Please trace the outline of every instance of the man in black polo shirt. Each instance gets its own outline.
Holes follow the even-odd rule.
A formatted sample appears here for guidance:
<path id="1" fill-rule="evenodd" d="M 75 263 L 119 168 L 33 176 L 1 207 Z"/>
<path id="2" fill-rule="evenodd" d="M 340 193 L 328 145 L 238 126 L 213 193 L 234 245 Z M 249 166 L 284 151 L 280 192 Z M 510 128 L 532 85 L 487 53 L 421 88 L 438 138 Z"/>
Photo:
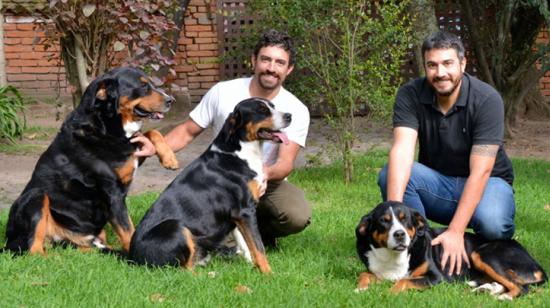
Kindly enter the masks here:
<path id="1" fill-rule="evenodd" d="M 466 64 L 463 44 L 456 35 L 442 31 L 431 35 L 423 42 L 422 51 L 426 76 L 412 81 L 401 87 L 396 97 L 393 120 L 393 144 L 390 151 L 388 165 L 380 172 L 378 182 L 384 200 L 400 201 L 417 210 L 430 220 L 450 226 L 447 230 L 432 241 L 432 245 L 441 244 L 444 251 L 441 261 L 442 268 L 448 265 L 449 274 L 460 273 L 462 261 L 469 265 L 464 246 L 463 236 L 466 228 L 471 227 L 475 233 L 491 240 L 511 238 L 514 232 L 515 205 L 512 184 L 514 176 L 511 163 L 503 149 L 504 119 L 504 108 L 502 99 L 496 90 L 489 85 L 464 72 Z M 413 162 L 417 138 L 419 142 L 418 162 Z"/>

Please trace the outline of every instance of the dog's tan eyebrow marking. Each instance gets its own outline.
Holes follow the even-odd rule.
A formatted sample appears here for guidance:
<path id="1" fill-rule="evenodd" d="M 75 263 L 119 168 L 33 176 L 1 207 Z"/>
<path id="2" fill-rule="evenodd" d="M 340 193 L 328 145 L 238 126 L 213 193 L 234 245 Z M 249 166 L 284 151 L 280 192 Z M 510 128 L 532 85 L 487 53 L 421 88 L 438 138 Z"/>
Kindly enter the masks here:
<path id="1" fill-rule="evenodd" d="M 499 146 L 497 145 L 473 145 L 471 150 L 471 154 L 474 155 L 484 156 L 489 157 L 496 157 L 496 155 L 498 151 Z"/>
<path id="2" fill-rule="evenodd" d="M 140 80 L 145 83 L 149 83 L 151 81 L 149 79 L 142 76 L 141 75 Z"/>
<path id="3" fill-rule="evenodd" d="M 387 214 L 383 216 L 384 221 L 388 222 L 391 221 L 391 216 L 388 214 Z"/>
<path id="4" fill-rule="evenodd" d="M 398 215 L 399 220 L 403 220 L 405 217 L 405 213 L 401 211 Z"/>

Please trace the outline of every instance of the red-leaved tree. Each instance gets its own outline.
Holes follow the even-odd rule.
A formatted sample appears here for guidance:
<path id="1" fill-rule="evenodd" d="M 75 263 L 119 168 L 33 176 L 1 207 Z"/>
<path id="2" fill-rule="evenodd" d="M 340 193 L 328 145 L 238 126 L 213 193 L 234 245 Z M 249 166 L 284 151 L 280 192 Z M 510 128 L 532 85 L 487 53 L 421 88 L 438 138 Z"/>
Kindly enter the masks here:
<path id="1" fill-rule="evenodd" d="M 46 47 L 58 46 L 65 67 L 67 79 L 71 87 L 73 98 L 73 104 L 77 104 L 89 82 L 115 65 L 125 65 L 138 66 L 150 72 L 164 71 L 158 82 L 167 74 L 176 74 L 171 68 L 175 52 L 173 40 L 179 36 L 182 24 L 180 21 L 189 1 L 149 0 L 97 0 L 93 1 L 75 0 L 50 0 L 49 7 L 38 13 L 41 20 L 52 21 L 38 23 L 45 31 Z"/>

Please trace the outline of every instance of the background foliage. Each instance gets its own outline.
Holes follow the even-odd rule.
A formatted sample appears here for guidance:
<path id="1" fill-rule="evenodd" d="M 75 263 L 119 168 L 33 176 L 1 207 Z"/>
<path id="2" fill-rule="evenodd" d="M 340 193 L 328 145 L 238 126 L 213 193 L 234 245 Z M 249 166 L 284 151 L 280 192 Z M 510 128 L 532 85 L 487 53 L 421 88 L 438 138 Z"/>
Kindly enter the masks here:
<path id="1" fill-rule="evenodd" d="M 286 31 L 294 40 L 297 53 L 297 68 L 289 77 L 285 85 L 298 97 L 310 106 L 311 111 L 319 110 L 326 114 L 326 122 L 336 129 L 337 133 L 334 137 L 338 151 L 344 163 L 344 180 L 349 183 L 353 178 L 353 157 L 351 153 L 356 137 L 354 116 L 362 112 L 375 120 L 386 121 L 390 116 L 396 91 L 401 82 L 400 77 L 400 68 L 412 40 L 410 22 L 407 12 L 408 1 L 394 1 L 390 0 L 378 1 L 363 0 L 335 1 L 330 0 L 310 1 L 280 1 L 259 0 L 247 2 L 247 14 L 253 14 L 258 21 L 244 30 L 241 43 L 243 47 L 232 52 L 250 52 L 259 34 L 269 28 Z"/>
<path id="2" fill-rule="evenodd" d="M 25 125 L 25 120 L 23 111 L 25 110 L 25 104 L 23 98 L 15 87 L 11 86 L 0 87 L 0 139 L 5 138 L 11 142 L 15 142 L 15 138 L 22 136 Z"/>
<path id="3" fill-rule="evenodd" d="M 72 0 L 51 0 L 48 8 L 38 13 L 42 17 L 53 21 L 54 27 L 48 27 L 48 23 L 39 25 L 46 26 L 46 42 L 51 46 L 59 46 L 69 82 L 73 88 L 73 104 L 77 104 L 89 81 L 110 69 L 113 64 L 127 64 L 156 71 L 173 64 L 172 57 L 174 53 L 173 46 L 174 35 L 166 35 L 179 30 L 174 21 L 186 7 L 179 6 L 181 1 L 157 0 L 153 1 L 145 0 L 100 0 L 94 1 Z"/>

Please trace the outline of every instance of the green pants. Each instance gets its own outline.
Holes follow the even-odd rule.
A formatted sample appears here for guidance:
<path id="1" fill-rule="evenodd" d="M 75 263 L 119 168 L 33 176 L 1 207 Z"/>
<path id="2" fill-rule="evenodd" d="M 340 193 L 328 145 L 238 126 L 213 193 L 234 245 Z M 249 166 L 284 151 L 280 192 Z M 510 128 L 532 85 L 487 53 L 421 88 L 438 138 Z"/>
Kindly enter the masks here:
<path id="1" fill-rule="evenodd" d="M 282 237 L 302 231 L 309 225 L 312 212 L 311 208 L 308 203 L 302 190 L 286 181 L 269 181 L 266 192 L 261 198 L 257 208 L 258 226 L 263 237 Z"/>

